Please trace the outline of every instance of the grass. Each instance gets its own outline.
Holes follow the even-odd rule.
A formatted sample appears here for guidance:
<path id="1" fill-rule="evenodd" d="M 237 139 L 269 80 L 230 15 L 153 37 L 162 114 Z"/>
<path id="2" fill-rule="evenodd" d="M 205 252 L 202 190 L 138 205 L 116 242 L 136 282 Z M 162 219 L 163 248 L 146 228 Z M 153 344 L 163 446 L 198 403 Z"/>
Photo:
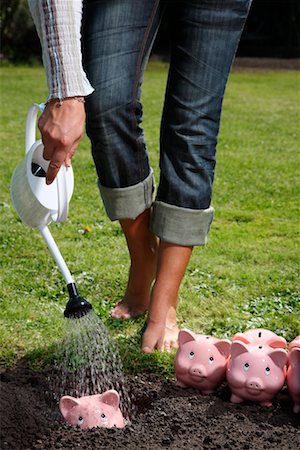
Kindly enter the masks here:
<path id="1" fill-rule="evenodd" d="M 242 71 L 231 73 L 225 99 L 218 148 L 218 162 L 214 190 L 213 204 L 216 211 L 207 246 L 195 249 L 181 289 L 178 312 L 179 324 L 197 332 L 230 337 L 235 333 L 253 327 L 267 327 L 291 341 L 300 331 L 299 280 L 299 130 L 299 73 L 291 71 Z M 24 356 L 31 364 L 41 366 L 50 362 L 55 344 L 62 336 L 64 329 L 62 315 L 67 298 L 65 284 L 39 234 L 23 225 L 16 215 L 10 202 L 9 185 L 13 169 L 22 160 L 24 152 L 24 123 L 28 106 L 33 102 L 43 101 L 47 95 L 43 68 L 6 67 L 1 69 L 1 142 L 0 191 L 1 228 L 0 239 L 0 332 L 1 338 L 0 363 L 9 367 Z M 60 225 L 50 225 L 51 231 L 77 282 L 81 294 L 93 304 L 94 309 L 118 341 L 126 370 L 132 373 L 151 371 L 165 377 L 172 376 L 173 355 L 143 355 L 139 348 L 145 317 L 132 321 L 114 321 L 109 318 L 110 309 L 122 296 L 126 285 L 129 262 L 124 238 L 117 223 L 111 223 L 106 216 L 98 194 L 96 178 L 87 138 L 84 138 L 73 160 L 75 186 L 67 223 Z M 154 172 L 158 180 L 159 128 L 167 70 L 166 64 L 151 62 L 146 73 L 143 92 L 144 110 L 144 126 Z"/>

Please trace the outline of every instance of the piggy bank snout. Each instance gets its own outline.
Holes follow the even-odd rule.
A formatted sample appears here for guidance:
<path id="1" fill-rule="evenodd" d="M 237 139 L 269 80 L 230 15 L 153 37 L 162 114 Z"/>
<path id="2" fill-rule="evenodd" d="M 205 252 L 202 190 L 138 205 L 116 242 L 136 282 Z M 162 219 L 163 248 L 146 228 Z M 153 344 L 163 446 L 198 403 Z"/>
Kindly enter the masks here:
<path id="1" fill-rule="evenodd" d="M 190 374 L 197 377 L 207 377 L 207 372 L 204 366 L 202 365 L 193 365 L 190 370 Z"/>
<path id="2" fill-rule="evenodd" d="M 263 388 L 261 380 L 258 378 L 252 378 L 248 380 L 247 385 L 248 388 L 255 391 L 261 391 Z"/>

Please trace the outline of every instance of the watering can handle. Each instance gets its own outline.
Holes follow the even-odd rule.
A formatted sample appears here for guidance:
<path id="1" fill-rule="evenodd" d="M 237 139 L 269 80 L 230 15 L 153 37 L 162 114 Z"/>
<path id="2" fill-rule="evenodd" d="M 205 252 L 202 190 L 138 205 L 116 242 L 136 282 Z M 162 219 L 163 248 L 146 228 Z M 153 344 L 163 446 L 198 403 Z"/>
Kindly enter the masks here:
<path id="1" fill-rule="evenodd" d="M 39 104 L 33 104 L 29 109 L 27 114 L 26 125 L 25 147 L 25 152 L 27 153 L 35 142 L 36 142 L 36 129 L 37 115 L 40 110 L 42 113 L 46 105 L 43 103 Z"/>
<path id="2" fill-rule="evenodd" d="M 54 222 L 63 222 L 67 219 L 68 211 L 68 198 L 66 172 L 68 169 L 64 166 L 62 166 L 59 171 L 56 177 L 57 188 L 58 204 L 58 208 L 56 217 Z M 43 113 L 45 106 L 44 102 L 40 104 L 33 104 L 29 109 L 27 115 L 26 124 L 26 128 L 25 149 L 27 153 L 36 141 L 36 133 L 37 115 L 39 111 Z"/>
<path id="3" fill-rule="evenodd" d="M 62 222 L 66 221 L 68 214 L 68 199 L 67 184 L 66 173 L 68 169 L 65 165 L 62 165 L 56 177 L 57 188 L 58 204 L 57 216 L 55 220 L 55 222 Z"/>

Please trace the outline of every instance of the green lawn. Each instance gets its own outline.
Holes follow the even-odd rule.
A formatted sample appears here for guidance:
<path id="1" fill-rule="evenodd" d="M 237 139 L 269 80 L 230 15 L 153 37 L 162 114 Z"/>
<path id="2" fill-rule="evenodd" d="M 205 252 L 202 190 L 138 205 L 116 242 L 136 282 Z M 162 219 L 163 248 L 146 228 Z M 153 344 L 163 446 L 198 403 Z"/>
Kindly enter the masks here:
<path id="1" fill-rule="evenodd" d="M 299 278 L 299 177 L 299 74 L 291 71 L 233 71 L 225 97 L 218 151 L 218 162 L 214 190 L 213 204 L 216 212 L 207 247 L 195 248 L 180 294 L 179 324 L 197 332 L 229 337 L 236 332 L 253 327 L 266 327 L 290 340 L 300 333 Z M 67 297 L 65 284 L 43 241 L 37 232 L 24 226 L 16 215 L 10 202 L 9 185 L 12 171 L 24 156 L 24 126 L 27 109 L 32 102 L 42 102 L 47 95 L 43 68 L 5 67 L 1 70 L 1 143 L 0 192 L 1 225 L 0 242 L 1 253 L 0 264 L 0 331 L 1 339 L 0 362 L 8 367 L 24 356 L 32 362 L 43 364 L 51 359 L 51 347 L 62 335 L 66 323 L 62 316 Z M 138 349 L 146 317 L 133 321 L 113 321 L 109 316 L 111 308 L 121 297 L 125 289 L 129 262 L 124 238 L 117 223 L 111 223 L 106 216 L 98 194 L 96 179 L 88 141 L 85 137 L 73 160 L 75 186 L 67 223 L 60 225 L 51 224 L 50 228 L 77 282 L 80 293 L 92 303 L 95 310 L 119 342 L 126 370 L 133 372 L 150 370 L 167 376 L 172 375 L 172 355 L 143 355 Z M 143 92 L 144 106 L 144 126 L 154 171 L 158 180 L 158 154 L 159 128 L 167 66 L 161 63 L 151 62 L 146 73 Z M 91 227 L 91 232 L 82 233 L 86 226 Z"/>

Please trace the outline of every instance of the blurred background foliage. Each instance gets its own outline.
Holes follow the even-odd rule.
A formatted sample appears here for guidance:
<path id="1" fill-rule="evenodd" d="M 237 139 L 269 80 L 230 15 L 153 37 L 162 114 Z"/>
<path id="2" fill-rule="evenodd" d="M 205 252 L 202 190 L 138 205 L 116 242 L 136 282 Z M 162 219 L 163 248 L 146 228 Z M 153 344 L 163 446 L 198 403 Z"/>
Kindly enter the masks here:
<path id="1" fill-rule="evenodd" d="M 253 0 L 253 2 L 238 50 L 238 56 L 259 57 L 294 58 L 300 56 L 300 0 Z M 1 37 L 1 45 L 0 58 L 2 62 L 20 63 L 33 65 L 40 62 L 41 58 L 40 44 L 32 20 L 26 0 L 1 0 L 0 5 Z M 153 52 L 167 60 L 169 50 L 167 34 L 167 24 L 163 22 L 154 47 Z"/>

